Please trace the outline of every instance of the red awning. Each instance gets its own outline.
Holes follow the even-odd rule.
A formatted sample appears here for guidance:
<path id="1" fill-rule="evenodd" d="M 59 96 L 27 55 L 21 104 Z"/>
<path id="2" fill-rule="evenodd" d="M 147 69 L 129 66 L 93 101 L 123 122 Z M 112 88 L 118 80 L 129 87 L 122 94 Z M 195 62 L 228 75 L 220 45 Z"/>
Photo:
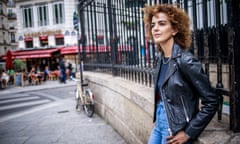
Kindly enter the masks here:
<path id="1" fill-rule="evenodd" d="M 50 49 L 46 49 L 30 50 L 25 50 L 13 51 L 12 54 L 12 58 L 15 59 L 31 58 L 46 58 L 51 57 L 53 52 L 56 52 L 60 50 L 57 48 L 52 48 Z M 3 54 L 2 59 L 6 59 L 6 55 L 4 55 Z"/>
<path id="2" fill-rule="evenodd" d="M 74 54 L 78 53 L 78 49 L 77 46 L 68 46 L 70 47 L 65 47 L 60 49 L 60 53 L 63 54 Z"/>
<path id="3" fill-rule="evenodd" d="M 31 37 L 26 37 L 25 36 L 24 41 L 33 41 L 33 38 Z"/>
<path id="4" fill-rule="evenodd" d="M 39 36 L 39 40 L 48 40 L 48 36 Z"/>
<path id="5" fill-rule="evenodd" d="M 56 33 L 55 38 L 64 38 L 64 35 L 62 34 L 57 34 Z"/>
<path id="6" fill-rule="evenodd" d="M 104 46 L 102 45 L 97 47 L 95 46 L 91 46 L 89 45 L 85 47 L 85 51 L 86 53 L 93 52 L 110 52 L 110 46 Z M 78 53 L 78 47 L 76 46 L 71 46 L 67 47 L 61 48 L 60 53 L 63 54 L 74 54 Z M 118 46 L 118 51 L 133 51 L 133 47 L 129 46 Z M 82 53 L 82 46 L 80 46 L 80 50 Z"/>

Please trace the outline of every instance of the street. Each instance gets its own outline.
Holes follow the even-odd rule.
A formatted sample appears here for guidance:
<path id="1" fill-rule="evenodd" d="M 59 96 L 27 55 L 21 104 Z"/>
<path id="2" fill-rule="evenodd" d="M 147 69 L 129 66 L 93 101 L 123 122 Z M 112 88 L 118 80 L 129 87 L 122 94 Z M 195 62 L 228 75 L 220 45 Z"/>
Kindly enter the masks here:
<path id="1" fill-rule="evenodd" d="M 37 91 L 33 92 L 29 92 L 19 93 L 14 95 L 8 94 L 0 97 L 0 112 L 1 118 L 6 117 L 4 116 L 14 115 L 12 114 L 18 113 L 18 114 L 24 111 L 31 109 L 35 107 L 53 102 L 66 98 L 74 97 L 74 87 L 67 87 L 63 88 L 53 89 Z"/>
<path id="2" fill-rule="evenodd" d="M 44 143 L 57 144 L 61 143 L 63 144 L 67 143 L 72 144 L 112 144 L 110 143 L 119 144 L 125 144 L 125 141 L 109 125 L 96 114 L 92 118 L 88 118 L 83 112 L 84 111 L 76 112 L 75 107 L 74 86 L 64 86 L 66 87 L 48 89 L 10 94 L 0 95 L 0 144 L 37 144 Z"/>

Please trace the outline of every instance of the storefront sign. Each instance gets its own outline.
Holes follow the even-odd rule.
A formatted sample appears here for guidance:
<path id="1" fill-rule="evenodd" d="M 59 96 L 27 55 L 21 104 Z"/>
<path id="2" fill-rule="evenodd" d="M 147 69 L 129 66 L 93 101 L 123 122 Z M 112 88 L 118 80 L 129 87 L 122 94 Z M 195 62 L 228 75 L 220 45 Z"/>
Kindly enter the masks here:
<path id="1" fill-rule="evenodd" d="M 37 32 L 30 33 L 26 33 L 25 32 L 24 37 L 37 37 L 45 35 L 57 35 L 62 33 L 62 31 L 60 30 L 51 30 L 47 31 Z"/>

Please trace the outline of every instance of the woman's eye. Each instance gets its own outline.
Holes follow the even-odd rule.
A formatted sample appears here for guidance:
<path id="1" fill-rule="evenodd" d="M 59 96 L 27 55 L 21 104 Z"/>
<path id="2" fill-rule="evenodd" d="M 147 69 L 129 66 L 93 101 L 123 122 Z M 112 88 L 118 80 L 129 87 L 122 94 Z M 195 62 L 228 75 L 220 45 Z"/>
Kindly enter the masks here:
<path id="1" fill-rule="evenodd" d="M 164 22 L 161 22 L 157 23 L 161 26 L 163 26 L 167 24 Z"/>
<path id="2" fill-rule="evenodd" d="M 150 27 L 153 28 L 154 26 L 154 24 L 151 24 Z"/>

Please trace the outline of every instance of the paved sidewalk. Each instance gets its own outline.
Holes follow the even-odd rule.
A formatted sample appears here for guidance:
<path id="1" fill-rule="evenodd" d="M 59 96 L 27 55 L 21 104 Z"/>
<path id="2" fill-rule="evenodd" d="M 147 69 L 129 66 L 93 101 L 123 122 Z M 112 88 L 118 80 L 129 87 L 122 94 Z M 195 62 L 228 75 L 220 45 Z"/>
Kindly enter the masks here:
<path id="1" fill-rule="evenodd" d="M 127 144 L 124 140 L 115 130 L 96 114 L 92 118 L 88 118 L 82 111 L 78 112 L 75 109 L 75 100 L 73 96 L 69 98 L 60 100 L 47 104 L 33 108 L 24 112 L 18 116 L 15 116 L 5 119 L 0 118 L 0 143 L 3 144 Z M 72 81 L 67 81 L 67 84 L 61 84 L 57 81 L 48 81 L 43 84 L 37 86 L 15 87 L 10 87 L 4 90 L 0 91 L 0 96 L 7 94 L 13 94 L 19 92 L 32 91 L 42 89 L 61 87 L 72 86 L 76 85 L 76 82 Z"/>

